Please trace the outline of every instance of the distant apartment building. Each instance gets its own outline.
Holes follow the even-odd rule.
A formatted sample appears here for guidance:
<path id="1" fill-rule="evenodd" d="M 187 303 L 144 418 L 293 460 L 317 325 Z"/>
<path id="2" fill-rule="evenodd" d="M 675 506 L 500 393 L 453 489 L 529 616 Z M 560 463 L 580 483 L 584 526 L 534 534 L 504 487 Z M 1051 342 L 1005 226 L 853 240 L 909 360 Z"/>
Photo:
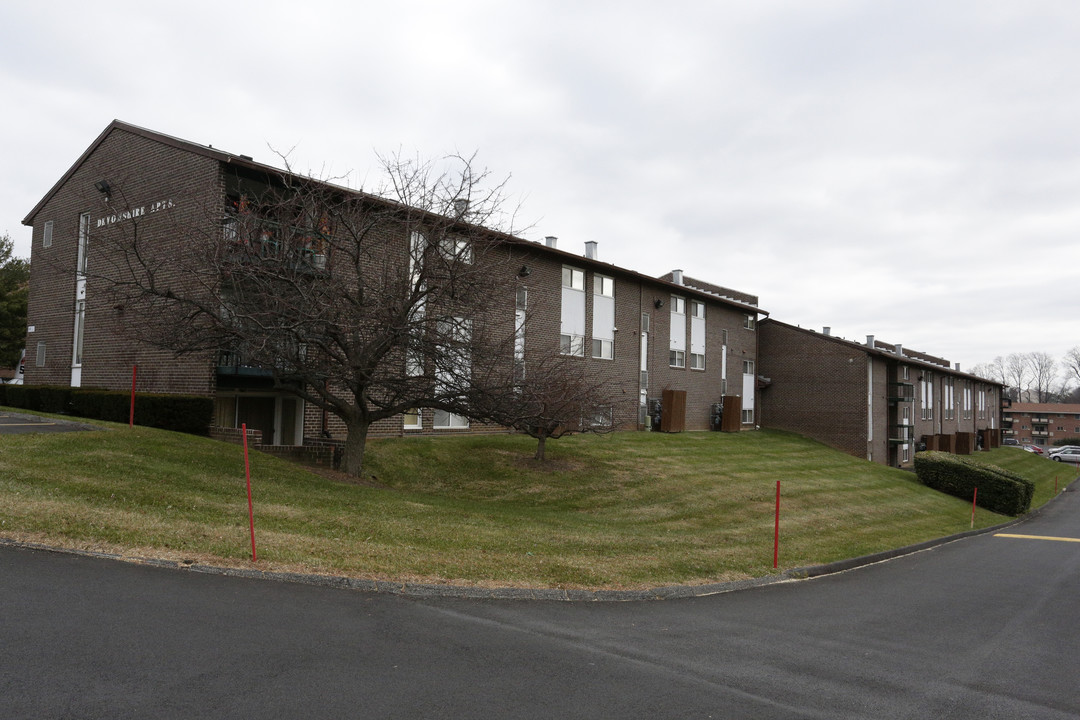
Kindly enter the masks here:
<path id="1" fill-rule="evenodd" d="M 1061 440 L 1080 437 L 1080 404 L 1026 403 L 1014 402 L 1002 410 L 1002 437 L 1015 439 L 1021 444 L 1029 444 L 1041 447 L 1051 447 Z"/>
<path id="2" fill-rule="evenodd" d="M 946 360 L 867 337 L 865 344 L 836 337 L 826 327 L 823 332 L 797 327 L 769 318 L 758 323 L 761 425 L 800 433 L 858 457 L 894 467 L 912 467 L 914 452 L 925 447 L 967 454 L 981 447 L 991 448 L 999 443 L 1001 384 L 961 372 Z"/>

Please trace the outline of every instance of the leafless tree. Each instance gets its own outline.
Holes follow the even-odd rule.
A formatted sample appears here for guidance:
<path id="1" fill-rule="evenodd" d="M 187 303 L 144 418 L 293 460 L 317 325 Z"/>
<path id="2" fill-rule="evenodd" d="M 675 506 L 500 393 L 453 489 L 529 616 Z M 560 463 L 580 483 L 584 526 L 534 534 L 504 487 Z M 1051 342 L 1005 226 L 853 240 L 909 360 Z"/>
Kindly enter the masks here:
<path id="1" fill-rule="evenodd" d="M 469 403 L 479 397 L 473 360 L 481 357 L 493 366 L 512 364 L 515 330 L 513 315 L 497 310 L 513 306 L 516 278 L 512 252 L 492 228 L 502 212 L 504 182 L 491 185 L 486 172 L 476 171 L 471 158 L 456 158 L 456 170 L 442 173 L 431 164 L 384 157 L 386 198 L 378 198 L 286 172 L 246 178 L 223 209 L 210 207 L 203 217 L 178 219 L 167 244 L 158 229 L 151 238 L 139 231 L 142 218 L 126 218 L 95 240 L 113 245 L 94 270 L 108 281 L 113 300 L 124 309 L 124 322 L 141 340 L 180 354 L 225 351 L 239 364 L 272 370 L 277 387 L 339 417 L 347 428 L 341 469 L 355 476 L 362 472 L 367 436 L 372 424 L 421 407 L 471 416 Z M 492 388 L 495 396 L 506 397 L 505 388 Z"/>
<path id="2" fill-rule="evenodd" d="M 527 366 L 514 367 L 515 377 L 510 381 L 504 376 L 476 383 L 470 403 L 471 412 L 484 419 L 519 430 L 538 440 L 534 460 L 545 461 L 547 440 L 578 433 L 604 434 L 616 430 L 615 409 L 611 404 L 612 388 L 598 374 L 592 373 L 581 359 L 549 352 L 532 357 Z M 496 374 L 503 372 L 502 368 L 494 368 Z"/>
<path id="3" fill-rule="evenodd" d="M 1053 391 L 1053 384 L 1057 378 L 1057 363 L 1053 356 L 1048 353 L 1035 351 L 1026 354 L 1025 358 L 1030 370 L 1031 378 L 1036 395 L 1036 402 L 1044 403 L 1049 401 Z"/>
<path id="4" fill-rule="evenodd" d="M 1022 401 L 1030 380 L 1030 367 L 1026 355 L 1018 353 L 1011 353 L 1005 360 L 1004 372 L 1006 384 L 1015 389 L 1016 399 Z"/>
<path id="5" fill-rule="evenodd" d="M 1067 376 L 1072 380 L 1080 384 L 1080 346 L 1076 346 L 1067 351 L 1062 361 L 1062 366 Z"/>

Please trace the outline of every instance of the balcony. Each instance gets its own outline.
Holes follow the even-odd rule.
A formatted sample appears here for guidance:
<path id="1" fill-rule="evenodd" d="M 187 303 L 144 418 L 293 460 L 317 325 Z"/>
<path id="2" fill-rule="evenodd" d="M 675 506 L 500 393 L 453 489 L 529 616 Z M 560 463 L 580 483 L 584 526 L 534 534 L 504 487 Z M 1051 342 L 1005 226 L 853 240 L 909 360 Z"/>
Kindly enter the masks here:
<path id="1" fill-rule="evenodd" d="M 219 376 L 223 375 L 227 375 L 251 377 L 260 377 L 264 378 L 273 376 L 273 370 L 259 367 L 244 365 L 242 359 L 239 354 L 227 351 L 223 351 L 219 353 L 216 371 Z"/>
<path id="2" fill-rule="evenodd" d="M 900 382 L 889 383 L 888 390 L 888 398 L 890 402 L 914 402 L 915 393 L 913 383 Z"/>
<path id="3" fill-rule="evenodd" d="M 1049 417 L 1032 417 L 1031 421 L 1033 425 L 1045 425 L 1049 424 Z"/>
<path id="4" fill-rule="evenodd" d="M 1032 429 L 1031 433 L 1033 437 L 1049 437 L 1049 432 L 1046 430 L 1038 430 Z"/>
<path id="5" fill-rule="evenodd" d="M 914 442 L 914 425 L 897 425 L 889 428 L 889 442 L 896 444 L 905 444 Z"/>

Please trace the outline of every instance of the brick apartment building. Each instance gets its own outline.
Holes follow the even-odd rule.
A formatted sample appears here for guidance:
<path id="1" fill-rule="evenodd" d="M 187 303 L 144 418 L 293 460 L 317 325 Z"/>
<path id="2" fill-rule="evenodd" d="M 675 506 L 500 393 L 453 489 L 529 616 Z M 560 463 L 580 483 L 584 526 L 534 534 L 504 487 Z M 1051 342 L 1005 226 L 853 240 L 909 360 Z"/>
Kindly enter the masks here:
<path id="1" fill-rule="evenodd" d="M 260 431 L 265 445 L 302 445 L 323 437 L 343 438 L 344 426 L 333 417 L 284 390 L 271 369 L 247 366 L 231 353 L 207 351 L 178 356 L 137 341 L 123 330 L 123 307 L 107 301 L 108 267 L 118 259 L 105 257 L 99 239 L 137 221 L 139 237 L 159 251 L 176 246 L 175 227 L 200 225 L 207 236 L 222 236 L 228 209 L 242 202 L 246 188 L 297 176 L 240 156 L 114 120 L 22 221 L 33 228 L 26 364 L 26 384 L 122 389 L 130 386 L 132 365 L 138 365 L 138 390 L 213 396 L 217 426 L 236 429 L 242 422 Z M 560 250 L 554 237 L 542 244 L 502 235 L 500 247 L 523 269 L 518 296 L 492 297 L 490 310 L 512 322 L 523 298 L 548 310 L 531 329 L 525 356 L 555 347 L 596 367 L 612 389 L 611 414 L 618 427 L 641 428 L 651 425 L 653 404 L 667 396 L 670 402 L 661 414 L 666 429 L 708 429 L 716 424 L 715 406 L 725 402 L 724 429 L 752 428 L 758 420 L 758 298 L 687 278 L 679 270 L 658 279 L 600 261 L 596 243 L 586 243 L 583 255 Z M 422 408 L 372 427 L 372 435 L 491 430 L 449 413 Z M 410 234 L 400 227 L 385 230 L 399 235 L 402 263 L 407 263 Z M 309 261 L 321 271 L 328 258 L 313 254 Z M 352 193 L 366 202 L 386 202 L 370 195 Z"/>
<path id="2" fill-rule="evenodd" d="M 1004 438 L 1014 438 L 1021 444 L 1029 444 L 1041 447 L 1053 447 L 1059 440 L 1080 438 L 1080 404 L 1028 403 L 1013 402 L 1002 410 L 1002 434 Z"/>
<path id="3" fill-rule="evenodd" d="M 870 335 L 864 344 L 832 336 L 826 327 L 822 333 L 786 324 L 770 318 L 759 323 L 759 372 L 763 388 L 760 393 L 761 425 L 803 434 L 858 457 L 894 467 L 911 467 L 915 451 L 924 447 L 966 454 L 981 446 L 996 447 L 999 443 L 1001 384 L 961 372 L 946 360 L 877 341 Z"/>

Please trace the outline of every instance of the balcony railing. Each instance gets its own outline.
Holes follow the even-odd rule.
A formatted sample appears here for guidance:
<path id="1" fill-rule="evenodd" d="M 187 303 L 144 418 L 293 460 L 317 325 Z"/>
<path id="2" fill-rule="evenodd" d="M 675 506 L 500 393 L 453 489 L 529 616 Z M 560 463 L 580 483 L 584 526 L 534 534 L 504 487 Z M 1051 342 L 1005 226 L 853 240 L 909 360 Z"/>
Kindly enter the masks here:
<path id="1" fill-rule="evenodd" d="M 910 443 L 914 442 L 914 425 L 896 425 L 889 428 L 889 442 L 899 444 Z"/>
<path id="2" fill-rule="evenodd" d="M 905 382 L 889 383 L 888 393 L 889 391 L 889 400 L 893 402 L 914 402 L 915 393 L 914 390 L 914 384 Z"/>

